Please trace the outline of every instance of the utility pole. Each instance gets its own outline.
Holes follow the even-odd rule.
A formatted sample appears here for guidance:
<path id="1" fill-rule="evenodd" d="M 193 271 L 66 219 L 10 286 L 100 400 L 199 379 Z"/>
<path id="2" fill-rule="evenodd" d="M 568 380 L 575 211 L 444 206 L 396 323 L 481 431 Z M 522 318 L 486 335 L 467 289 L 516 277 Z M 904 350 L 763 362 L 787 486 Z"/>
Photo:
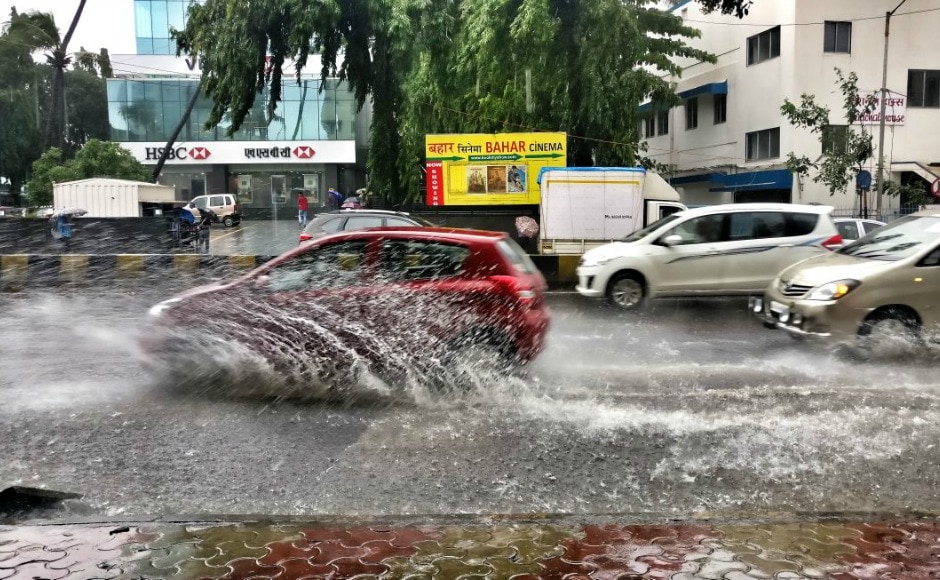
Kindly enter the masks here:
<path id="1" fill-rule="evenodd" d="M 879 143 L 878 150 L 878 160 L 876 176 L 876 190 L 877 194 L 876 205 L 876 214 L 875 219 L 882 220 L 883 199 L 884 185 L 884 159 L 885 121 L 887 93 L 887 78 L 889 44 L 890 22 L 892 15 L 908 0 L 902 0 L 893 10 L 886 12 L 884 40 L 883 72 L 880 93 Z"/>

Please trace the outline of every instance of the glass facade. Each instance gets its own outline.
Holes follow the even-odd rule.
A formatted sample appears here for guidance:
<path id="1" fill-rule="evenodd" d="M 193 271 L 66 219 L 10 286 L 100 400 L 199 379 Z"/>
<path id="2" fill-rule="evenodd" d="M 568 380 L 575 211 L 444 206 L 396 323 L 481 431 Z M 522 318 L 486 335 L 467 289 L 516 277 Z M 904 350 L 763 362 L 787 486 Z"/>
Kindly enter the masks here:
<path id="1" fill-rule="evenodd" d="M 299 85 L 293 77 L 282 83 L 282 100 L 279 104 L 273 120 L 269 123 L 265 120 L 266 94 L 260 95 L 239 130 L 230 136 L 225 135 L 231 124 L 225 120 L 217 127 L 209 130 L 203 129 L 211 109 L 211 101 L 201 96 L 177 140 L 182 141 L 355 140 L 357 117 L 354 96 L 345 83 L 328 79 L 322 92 L 318 90 L 320 80 L 303 79 Z M 128 79 L 117 78 L 108 80 L 108 101 L 112 140 L 130 142 L 153 141 L 166 141 L 178 124 L 197 85 L 196 79 Z"/>
<path id="2" fill-rule="evenodd" d="M 182 29 L 185 25 L 187 8 L 194 0 L 134 0 L 135 18 L 135 31 L 137 50 L 137 54 L 162 55 L 175 54 L 175 44 L 169 36 L 170 28 Z"/>

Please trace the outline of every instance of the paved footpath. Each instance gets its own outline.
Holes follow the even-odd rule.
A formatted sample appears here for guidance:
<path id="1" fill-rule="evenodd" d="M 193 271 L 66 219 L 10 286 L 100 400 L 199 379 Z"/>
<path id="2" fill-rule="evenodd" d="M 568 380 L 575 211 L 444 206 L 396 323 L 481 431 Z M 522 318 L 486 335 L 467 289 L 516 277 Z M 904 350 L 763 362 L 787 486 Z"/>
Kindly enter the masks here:
<path id="1" fill-rule="evenodd" d="M 608 522 L 576 523 L 571 520 L 452 519 L 432 525 L 408 523 L 334 523 L 187 522 L 63 524 L 0 526 L 0 580 L 27 578 L 232 578 L 297 578 L 588 579 L 799 579 L 803 578 L 864 579 L 940 579 L 940 520 L 896 522 L 831 521 L 814 523 L 629 525 Z"/>

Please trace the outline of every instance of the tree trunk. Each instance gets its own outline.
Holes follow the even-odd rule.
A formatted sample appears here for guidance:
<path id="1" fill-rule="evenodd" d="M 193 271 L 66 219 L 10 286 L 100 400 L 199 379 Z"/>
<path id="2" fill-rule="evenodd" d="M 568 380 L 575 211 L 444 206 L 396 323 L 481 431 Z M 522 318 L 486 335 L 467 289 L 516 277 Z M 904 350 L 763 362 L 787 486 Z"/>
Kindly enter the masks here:
<path id="1" fill-rule="evenodd" d="M 51 96 L 52 104 L 44 133 L 43 151 L 54 145 L 64 149 L 66 125 L 65 119 L 64 88 L 64 76 L 65 70 L 70 60 L 68 56 L 68 45 L 80 19 L 87 0 L 80 0 L 79 5 L 71 22 L 69 29 L 59 45 L 52 53 L 51 62 L 54 69 Z"/>
<path id="2" fill-rule="evenodd" d="M 188 103 L 187 107 L 182 116 L 173 133 L 169 138 L 163 149 L 160 159 L 154 169 L 152 176 L 152 182 L 157 183 L 158 179 L 173 146 L 181 131 L 188 121 L 192 111 L 201 92 L 202 82 L 201 78 Z"/>

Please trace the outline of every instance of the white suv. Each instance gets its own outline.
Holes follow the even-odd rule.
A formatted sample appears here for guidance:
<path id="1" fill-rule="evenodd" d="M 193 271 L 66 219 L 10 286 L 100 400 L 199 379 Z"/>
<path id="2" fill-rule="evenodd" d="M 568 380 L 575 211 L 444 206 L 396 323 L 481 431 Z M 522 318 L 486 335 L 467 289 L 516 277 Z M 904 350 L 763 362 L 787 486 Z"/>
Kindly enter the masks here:
<path id="1" fill-rule="evenodd" d="M 778 273 L 790 265 L 841 246 L 842 241 L 830 216 L 832 206 L 758 203 L 715 205 L 675 213 L 631 234 L 622 240 L 593 249 L 584 254 L 577 270 L 579 293 L 586 297 L 603 298 L 623 309 L 633 309 L 642 305 L 646 299 L 655 297 L 754 294 L 761 293 Z"/>

